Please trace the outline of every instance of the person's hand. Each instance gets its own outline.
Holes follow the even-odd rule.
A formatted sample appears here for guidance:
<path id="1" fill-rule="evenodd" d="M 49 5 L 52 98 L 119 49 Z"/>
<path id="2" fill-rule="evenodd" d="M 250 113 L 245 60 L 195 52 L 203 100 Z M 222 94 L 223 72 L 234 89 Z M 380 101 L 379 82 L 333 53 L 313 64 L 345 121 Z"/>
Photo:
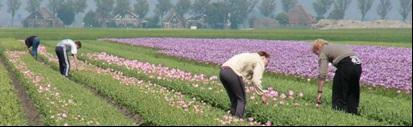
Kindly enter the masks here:
<path id="1" fill-rule="evenodd" d="M 269 100 L 267 96 L 263 95 L 261 95 L 262 102 L 265 104 L 268 104 L 268 100 Z"/>
<path id="2" fill-rule="evenodd" d="M 77 64 L 73 64 L 73 70 L 76 71 L 78 70 Z"/>
<path id="3" fill-rule="evenodd" d="M 319 107 L 320 107 L 320 106 L 322 103 L 321 99 L 322 97 L 322 93 L 318 93 L 316 100 L 316 106 Z"/>

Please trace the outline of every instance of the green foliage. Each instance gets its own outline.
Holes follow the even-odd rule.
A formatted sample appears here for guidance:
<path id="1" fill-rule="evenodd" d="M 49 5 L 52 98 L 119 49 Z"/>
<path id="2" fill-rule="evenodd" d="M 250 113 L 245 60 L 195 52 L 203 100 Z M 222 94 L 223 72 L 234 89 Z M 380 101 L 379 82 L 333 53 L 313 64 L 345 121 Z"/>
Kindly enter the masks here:
<path id="1" fill-rule="evenodd" d="M 59 17 L 62 21 L 64 24 L 65 25 L 70 25 L 74 22 L 76 13 L 75 12 L 74 8 L 70 6 L 63 6 L 57 10 L 57 17 Z"/>
<path id="2" fill-rule="evenodd" d="M 27 125 L 27 121 L 24 117 L 22 106 L 20 103 L 16 94 L 16 91 L 13 86 L 11 78 L 10 78 L 6 69 L 3 65 L 3 57 L 1 53 L 0 54 L 0 106 L 0 125 L 5 125 L 9 126 L 16 125 Z"/>
<path id="3" fill-rule="evenodd" d="M 381 95 L 383 92 L 370 92 L 366 91 L 362 96 L 361 109 L 362 117 L 367 119 L 381 121 L 392 124 L 399 125 L 411 125 L 409 106 L 411 105 L 410 99 L 400 98 L 396 95 Z M 140 48 L 117 44 L 107 44 L 100 42 L 100 46 L 93 46 L 94 44 L 87 45 L 88 49 L 94 49 L 91 51 L 104 51 L 127 58 L 141 60 L 157 64 L 161 64 L 176 68 L 183 69 L 190 72 L 195 73 L 212 72 L 207 74 L 212 75 L 216 75 L 218 70 L 207 66 L 189 62 L 185 62 L 181 60 L 176 60 L 163 57 L 158 55 L 149 49 Z M 93 63 L 105 68 L 110 68 L 121 71 L 126 75 L 152 81 L 153 82 L 166 87 L 171 88 L 204 100 L 212 105 L 226 109 L 225 93 L 219 93 L 223 95 L 212 92 L 197 89 L 191 86 L 191 84 L 184 81 L 164 81 L 150 78 L 142 74 L 135 70 L 131 70 L 126 68 L 113 65 L 104 64 L 100 62 L 92 62 Z M 308 81 L 296 81 L 275 76 L 266 76 L 263 84 L 268 84 L 267 87 L 271 86 L 277 89 L 277 90 L 285 92 L 289 90 L 297 91 L 301 91 L 307 95 L 309 95 L 303 98 L 306 103 L 313 103 L 316 93 L 316 85 L 308 85 Z M 331 113 L 329 108 L 326 107 L 322 113 Z M 326 105 L 331 105 L 331 101 L 328 99 L 324 99 Z M 331 90 L 328 89 L 325 96 L 331 96 Z M 270 118 L 262 118 L 262 120 L 275 120 Z M 392 105 L 396 103 L 399 104 L 397 108 Z M 255 109 L 250 109 L 251 113 L 255 112 Z M 388 102 L 388 105 L 381 103 L 382 102 Z M 94 60 L 88 59 L 89 63 Z M 332 124 L 335 125 L 335 122 L 332 122 L 328 125 Z M 214 89 L 221 89 L 218 87 L 214 87 Z M 288 124 L 281 121 L 281 124 Z M 136 53 L 136 51 L 141 51 L 141 53 Z M 300 119 L 305 116 L 300 116 L 299 119 Z M 312 110 L 311 108 L 305 110 Z M 305 87 L 307 89 L 301 89 Z M 288 108 L 284 109 L 288 111 Z M 285 121 L 291 121 L 290 119 Z M 253 106 L 256 107 L 261 107 L 259 106 Z"/>
<path id="4" fill-rule="evenodd" d="M 283 13 L 279 13 L 276 17 L 276 21 L 277 20 L 279 24 L 280 22 L 280 24 L 285 26 L 285 25 L 289 24 L 289 18 L 287 13 L 281 12 Z"/>
<path id="5" fill-rule="evenodd" d="M 98 97 L 80 85 L 73 82 L 60 75 L 59 73 L 36 61 L 28 54 L 24 54 L 21 58 L 13 59 L 17 62 L 13 62 L 9 59 L 8 63 L 17 74 L 17 77 L 24 86 L 29 96 L 33 101 L 41 114 L 41 118 L 45 125 L 66 125 L 64 124 L 73 125 L 133 125 L 133 121 L 122 114 L 114 107 L 101 98 Z M 23 65 L 27 66 L 28 71 L 22 72 L 22 70 L 17 68 L 24 68 Z M 29 73 L 32 77 L 24 75 Z"/>
<path id="6" fill-rule="evenodd" d="M 101 38 L 120 38 L 143 37 L 172 37 L 195 38 L 243 38 L 254 39 L 277 40 L 313 40 L 321 38 L 331 41 L 336 41 L 347 42 L 351 41 L 376 43 L 383 42 L 411 44 L 412 40 L 412 33 L 411 29 L 356 29 L 334 30 L 297 29 L 286 29 L 264 30 L 186 30 L 175 30 L 153 29 L 103 29 L 99 28 L 89 29 L 78 29 L 74 28 L 70 29 L 60 29 L 56 28 L 52 29 L 36 28 L 38 29 L 0 29 L 0 38 L 16 38 L 22 40 L 31 35 L 38 35 L 44 40 L 59 40 L 65 38 L 71 38 L 81 40 L 95 40 Z"/>

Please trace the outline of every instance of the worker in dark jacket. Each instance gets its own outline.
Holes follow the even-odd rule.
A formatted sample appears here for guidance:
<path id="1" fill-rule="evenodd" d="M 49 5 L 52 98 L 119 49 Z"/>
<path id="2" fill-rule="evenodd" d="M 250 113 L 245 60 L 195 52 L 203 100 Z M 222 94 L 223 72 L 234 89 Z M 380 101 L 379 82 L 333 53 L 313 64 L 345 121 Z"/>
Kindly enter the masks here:
<path id="1" fill-rule="evenodd" d="M 323 89 L 324 82 L 327 77 L 328 69 L 328 64 L 331 63 L 337 68 L 335 75 L 333 79 L 332 98 L 333 108 L 339 110 L 354 114 L 358 114 L 358 110 L 360 94 L 360 79 L 362 72 L 361 62 L 357 55 L 353 52 L 351 48 L 343 45 L 328 44 L 326 40 L 319 39 L 314 42 L 312 49 L 313 53 L 319 56 L 319 69 L 320 73 L 318 77 L 319 77 L 318 88 L 318 95 L 316 99 L 318 105 L 321 105 L 321 100 Z"/>
<path id="2" fill-rule="evenodd" d="M 39 55 L 37 55 L 39 44 L 40 46 L 40 38 L 36 36 L 31 36 L 27 38 L 26 37 L 25 44 L 27 46 L 28 50 L 33 57 L 37 60 L 37 56 Z"/>

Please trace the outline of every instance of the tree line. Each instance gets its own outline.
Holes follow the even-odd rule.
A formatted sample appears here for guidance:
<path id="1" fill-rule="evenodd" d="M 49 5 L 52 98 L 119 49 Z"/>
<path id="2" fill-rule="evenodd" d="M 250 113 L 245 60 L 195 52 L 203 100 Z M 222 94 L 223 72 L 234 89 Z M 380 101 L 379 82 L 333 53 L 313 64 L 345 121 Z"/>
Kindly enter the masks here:
<path id="1" fill-rule="evenodd" d="M 224 28 L 227 24 L 230 28 L 237 29 L 242 25 L 247 23 L 252 11 L 256 8 L 263 17 L 275 19 L 281 24 L 288 24 L 288 11 L 295 6 L 300 3 L 296 0 L 178 0 L 175 5 L 169 0 L 158 0 L 153 11 L 154 16 L 148 16 L 149 10 L 149 0 L 95 0 L 96 9 L 86 12 L 85 10 L 88 6 L 86 0 L 48 0 L 47 9 L 54 15 L 61 19 L 65 25 L 71 25 L 80 13 L 86 13 L 85 17 L 83 19 L 85 26 L 91 26 L 98 27 L 102 26 L 103 19 L 111 18 L 116 14 L 125 14 L 132 10 L 139 18 L 147 20 L 147 27 L 161 27 L 162 21 L 168 13 L 173 10 L 181 17 L 195 17 L 204 18 L 209 27 L 214 28 Z M 315 0 L 312 4 L 312 8 L 316 13 L 317 20 L 324 19 L 344 19 L 347 10 L 350 4 L 354 0 Z M 393 9 L 390 0 L 356 0 L 358 9 L 361 15 L 360 19 L 365 20 L 367 14 L 371 9 L 374 3 L 378 1 L 376 12 L 382 19 L 386 19 L 389 12 Z M 11 18 L 11 26 L 14 26 L 14 19 L 17 12 L 21 7 L 22 2 L 27 2 L 25 9 L 28 13 L 32 13 L 38 11 L 41 7 L 42 0 L 7 0 L 4 6 L 0 2 L 0 8 L 5 7 Z M 398 11 L 403 21 L 405 22 L 412 9 L 412 0 L 399 0 L 400 7 Z M 277 4 L 281 4 L 282 8 L 282 12 L 276 12 Z M 130 3 L 134 1 L 135 5 Z"/>

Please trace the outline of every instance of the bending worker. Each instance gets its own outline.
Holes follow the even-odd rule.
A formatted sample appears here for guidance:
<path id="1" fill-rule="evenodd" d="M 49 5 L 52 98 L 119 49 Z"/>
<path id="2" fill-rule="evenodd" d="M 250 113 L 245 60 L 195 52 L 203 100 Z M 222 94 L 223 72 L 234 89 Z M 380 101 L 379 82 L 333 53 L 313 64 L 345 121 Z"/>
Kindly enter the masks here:
<path id="1" fill-rule="evenodd" d="M 319 39 L 314 42 L 312 49 L 313 53 L 319 56 L 319 69 L 320 71 L 318 85 L 318 95 L 316 99 L 318 105 L 321 104 L 321 99 L 323 91 L 323 85 L 328 73 L 328 63 L 332 63 L 337 69 L 333 80 L 332 97 L 333 109 L 339 110 L 354 114 L 358 114 L 358 110 L 360 94 L 360 79 L 362 71 L 361 62 L 360 60 L 352 50 L 351 48 L 346 46 L 340 45 L 328 44 L 328 42 L 321 39 Z"/>
<path id="2" fill-rule="evenodd" d="M 74 41 L 70 39 L 66 39 L 61 41 L 57 44 L 57 45 L 55 50 L 58 58 L 59 63 L 60 71 L 61 74 L 67 77 L 69 75 L 70 67 L 70 63 L 68 55 L 71 55 L 74 59 L 74 66 L 76 70 L 77 64 L 77 59 L 76 55 L 78 51 L 81 47 L 81 42 L 79 41 L 74 42 Z"/>
<path id="3" fill-rule="evenodd" d="M 230 112 L 233 116 L 236 116 L 240 118 L 243 118 L 246 102 L 245 87 L 245 83 L 252 84 L 255 86 L 258 95 L 263 95 L 264 92 L 261 85 L 261 81 L 265 68 L 268 64 L 269 58 L 269 54 L 263 51 L 256 53 L 242 53 L 234 56 L 224 63 L 221 68 L 219 76 L 222 83 L 225 88 L 228 95 L 231 103 L 231 107 Z"/>

